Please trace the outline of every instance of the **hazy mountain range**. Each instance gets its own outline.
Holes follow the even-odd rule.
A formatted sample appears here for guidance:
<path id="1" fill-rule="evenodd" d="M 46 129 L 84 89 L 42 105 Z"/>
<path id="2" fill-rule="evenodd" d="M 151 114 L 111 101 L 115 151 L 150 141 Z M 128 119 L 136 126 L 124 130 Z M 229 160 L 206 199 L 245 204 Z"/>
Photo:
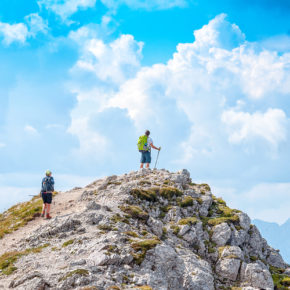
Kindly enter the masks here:
<path id="1" fill-rule="evenodd" d="M 290 263 L 290 217 L 285 223 L 280 226 L 279 224 L 270 222 L 266 222 L 261 220 L 255 219 L 252 222 L 258 227 L 261 232 L 262 236 L 266 239 L 271 246 L 277 249 L 280 249 L 280 252 L 284 259 L 287 263 Z"/>

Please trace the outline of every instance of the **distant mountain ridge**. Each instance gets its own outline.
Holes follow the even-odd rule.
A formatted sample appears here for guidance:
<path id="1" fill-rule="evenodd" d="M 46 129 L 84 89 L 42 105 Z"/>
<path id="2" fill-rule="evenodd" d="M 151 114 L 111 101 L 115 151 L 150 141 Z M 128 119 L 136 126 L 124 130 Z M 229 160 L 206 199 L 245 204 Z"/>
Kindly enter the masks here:
<path id="1" fill-rule="evenodd" d="M 279 224 L 271 222 L 266 222 L 258 219 L 254 219 L 252 222 L 258 227 L 264 237 L 269 243 L 272 247 L 280 249 L 280 252 L 286 262 L 290 263 L 290 217 L 285 223 L 280 226 Z"/>

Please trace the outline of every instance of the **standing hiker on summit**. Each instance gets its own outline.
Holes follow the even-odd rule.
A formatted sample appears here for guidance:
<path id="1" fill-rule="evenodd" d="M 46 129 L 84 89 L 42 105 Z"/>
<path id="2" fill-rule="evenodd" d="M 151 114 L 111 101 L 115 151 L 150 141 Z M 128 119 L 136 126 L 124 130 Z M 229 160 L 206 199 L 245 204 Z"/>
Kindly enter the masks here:
<path id="1" fill-rule="evenodd" d="M 148 130 L 146 130 L 145 135 L 139 137 L 137 145 L 138 147 L 139 152 L 141 152 L 141 163 L 140 168 L 143 168 L 143 164 L 146 163 L 146 168 L 149 168 L 151 161 L 151 148 L 160 151 L 161 147 L 156 147 L 153 145 L 153 141 L 152 138 L 149 137 L 150 133 L 150 131 Z"/>
<path id="2" fill-rule="evenodd" d="M 46 220 L 47 219 L 51 219 L 50 212 L 50 208 L 52 201 L 52 195 L 54 191 L 54 180 L 52 176 L 51 177 L 52 174 L 50 170 L 47 170 L 46 172 L 46 176 L 43 178 L 42 183 L 41 195 L 43 200 L 43 207 L 41 217 L 46 217 Z M 45 215 L 46 212 L 46 216 Z"/>

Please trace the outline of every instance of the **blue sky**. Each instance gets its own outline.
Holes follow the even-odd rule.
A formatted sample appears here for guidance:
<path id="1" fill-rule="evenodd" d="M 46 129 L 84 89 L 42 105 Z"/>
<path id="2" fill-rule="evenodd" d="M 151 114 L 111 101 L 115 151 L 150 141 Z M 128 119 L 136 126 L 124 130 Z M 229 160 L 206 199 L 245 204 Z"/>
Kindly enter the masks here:
<path id="1" fill-rule="evenodd" d="M 100 176 L 124 173 L 138 168 L 139 154 L 136 149 L 136 141 L 146 128 L 151 130 L 154 143 L 162 148 L 159 166 L 173 171 L 188 167 L 195 182 L 209 182 L 216 194 L 222 196 L 231 206 L 244 210 L 253 218 L 282 223 L 289 218 L 290 194 L 289 166 L 290 66 L 290 38 L 289 1 L 243 1 L 153 0 L 149 1 L 111 0 L 29 0 L 23 1 L 1 0 L 0 8 L 0 211 L 37 193 L 43 172 L 48 168 L 53 171 L 58 190 L 86 184 Z"/>

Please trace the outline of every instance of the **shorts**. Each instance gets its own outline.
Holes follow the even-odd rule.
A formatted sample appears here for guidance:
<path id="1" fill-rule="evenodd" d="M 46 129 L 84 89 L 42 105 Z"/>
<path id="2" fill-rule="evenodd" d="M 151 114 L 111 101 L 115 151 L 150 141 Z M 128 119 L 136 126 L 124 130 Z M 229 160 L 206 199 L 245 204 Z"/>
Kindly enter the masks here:
<path id="1" fill-rule="evenodd" d="M 140 163 L 151 163 L 151 152 L 149 151 L 144 151 L 146 152 L 141 152 L 141 159 Z"/>
<path id="2" fill-rule="evenodd" d="M 41 197 L 42 195 L 43 203 L 46 204 L 51 204 L 52 202 L 52 193 L 46 193 L 42 192 Z"/>

